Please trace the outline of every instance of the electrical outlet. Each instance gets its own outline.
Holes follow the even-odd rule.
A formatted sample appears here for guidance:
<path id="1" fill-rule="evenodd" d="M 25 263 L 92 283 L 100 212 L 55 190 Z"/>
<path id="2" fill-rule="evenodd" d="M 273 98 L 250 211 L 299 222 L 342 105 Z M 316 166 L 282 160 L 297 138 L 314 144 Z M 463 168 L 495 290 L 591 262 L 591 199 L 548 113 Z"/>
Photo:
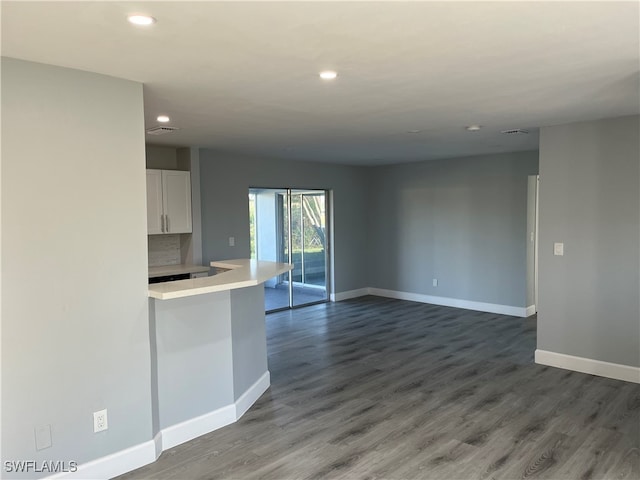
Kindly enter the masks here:
<path id="1" fill-rule="evenodd" d="M 108 429 L 108 424 L 107 409 L 102 410 L 93 413 L 94 423 L 94 433 L 100 432 Z"/>
<path id="2" fill-rule="evenodd" d="M 229 246 L 231 246 L 231 247 L 235 246 L 235 237 L 231 236 L 229 238 Z"/>
<path id="3" fill-rule="evenodd" d="M 51 429 L 51 425 L 43 425 L 35 428 L 35 436 L 36 450 L 42 450 L 48 448 L 52 446 Z"/>
<path id="4" fill-rule="evenodd" d="M 438 279 L 434 278 L 432 281 L 432 286 L 437 287 L 438 285 Z"/>

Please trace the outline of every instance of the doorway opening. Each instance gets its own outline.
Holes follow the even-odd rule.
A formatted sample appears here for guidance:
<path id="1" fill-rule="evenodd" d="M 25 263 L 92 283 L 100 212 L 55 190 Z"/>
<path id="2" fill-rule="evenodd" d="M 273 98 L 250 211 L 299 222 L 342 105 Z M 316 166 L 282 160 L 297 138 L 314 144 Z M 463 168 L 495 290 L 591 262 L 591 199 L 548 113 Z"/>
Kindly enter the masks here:
<path id="1" fill-rule="evenodd" d="M 526 316 L 528 317 L 537 313 L 538 309 L 538 232 L 539 214 L 538 210 L 539 196 L 539 175 L 530 175 L 528 179 L 527 218 L 527 299 Z"/>
<path id="2" fill-rule="evenodd" d="M 328 301 L 328 269 L 330 251 L 328 225 L 328 192 L 324 190 L 283 189 L 251 188 L 248 195 L 250 224 L 251 258 L 261 260 L 290 263 L 294 265 L 293 270 L 265 282 L 265 311 L 269 312 Z"/>

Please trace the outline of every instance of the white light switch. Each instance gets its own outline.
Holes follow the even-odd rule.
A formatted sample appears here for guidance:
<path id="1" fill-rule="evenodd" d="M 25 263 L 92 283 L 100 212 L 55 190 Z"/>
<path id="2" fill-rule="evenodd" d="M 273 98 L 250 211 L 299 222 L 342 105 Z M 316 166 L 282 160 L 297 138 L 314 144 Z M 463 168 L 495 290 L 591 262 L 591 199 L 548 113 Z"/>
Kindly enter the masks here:
<path id="1" fill-rule="evenodd" d="M 231 247 L 235 246 L 235 237 L 231 236 L 229 238 L 229 246 L 231 246 Z"/>
<path id="2" fill-rule="evenodd" d="M 564 243 L 554 243 L 554 255 L 557 256 L 563 256 L 564 252 Z"/>

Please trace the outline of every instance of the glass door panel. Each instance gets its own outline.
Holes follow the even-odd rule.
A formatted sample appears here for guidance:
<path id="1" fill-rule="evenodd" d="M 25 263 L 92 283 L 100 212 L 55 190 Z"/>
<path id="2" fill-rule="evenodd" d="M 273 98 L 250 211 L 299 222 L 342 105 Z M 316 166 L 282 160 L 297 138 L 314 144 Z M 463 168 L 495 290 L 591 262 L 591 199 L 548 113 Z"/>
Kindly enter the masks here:
<path id="1" fill-rule="evenodd" d="M 327 211 L 325 191 L 318 190 L 263 189 L 253 188 L 248 191 L 251 244 L 251 258 L 262 260 L 290 263 L 294 265 L 293 270 L 265 282 L 265 310 L 270 311 L 327 301 Z"/>
<path id="2" fill-rule="evenodd" d="M 288 263 L 288 222 L 287 189 L 260 189 L 254 188 L 249 190 L 249 206 L 251 245 L 251 258 L 268 261 Z M 265 281 L 265 311 L 270 311 L 289 308 L 290 304 L 290 297 L 288 273 L 278 276 Z"/>
<path id="3" fill-rule="evenodd" d="M 301 205 L 301 194 L 291 192 L 291 241 L 292 253 L 291 262 L 294 266 L 292 273 L 292 281 L 296 284 L 300 284 L 303 282 L 302 245 L 302 221 L 301 214 L 302 210 Z"/>
<path id="4" fill-rule="evenodd" d="M 297 217 L 297 221 L 292 222 L 292 230 L 294 265 L 292 301 L 293 307 L 327 300 L 326 275 L 326 199 L 324 191 L 292 191 L 292 220 Z"/>

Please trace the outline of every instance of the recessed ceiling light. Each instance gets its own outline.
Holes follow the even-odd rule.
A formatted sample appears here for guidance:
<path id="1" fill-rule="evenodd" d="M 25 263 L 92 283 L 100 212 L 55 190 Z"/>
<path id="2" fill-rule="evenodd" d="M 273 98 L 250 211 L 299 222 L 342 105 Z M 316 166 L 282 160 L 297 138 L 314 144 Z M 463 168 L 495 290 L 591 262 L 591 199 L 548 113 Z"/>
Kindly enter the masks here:
<path id="1" fill-rule="evenodd" d="M 156 23 L 156 19 L 153 17 L 145 15 L 141 15 L 137 14 L 135 15 L 131 15 L 128 17 L 128 21 L 133 24 L 138 25 L 145 26 L 150 25 Z"/>
<path id="2" fill-rule="evenodd" d="M 421 131 L 422 130 L 415 129 L 413 130 L 408 130 L 407 133 L 414 134 L 420 133 Z"/>
<path id="3" fill-rule="evenodd" d="M 467 126 L 466 129 L 468 131 L 477 131 L 481 129 L 483 127 L 480 125 L 469 125 L 471 126 Z"/>
<path id="4" fill-rule="evenodd" d="M 160 122 L 165 123 L 170 121 L 170 118 L 168 116 L 164 115 L 161 115 L 157 117 L 157 121 Z"/>
<path id="5" fill-rule="evenodd" d="M 337 72 L 333 71 L 321 71 L 319 75 L 322 79 L 327 80 L 331 80 L 336 78 L 337 76 Z"/>

